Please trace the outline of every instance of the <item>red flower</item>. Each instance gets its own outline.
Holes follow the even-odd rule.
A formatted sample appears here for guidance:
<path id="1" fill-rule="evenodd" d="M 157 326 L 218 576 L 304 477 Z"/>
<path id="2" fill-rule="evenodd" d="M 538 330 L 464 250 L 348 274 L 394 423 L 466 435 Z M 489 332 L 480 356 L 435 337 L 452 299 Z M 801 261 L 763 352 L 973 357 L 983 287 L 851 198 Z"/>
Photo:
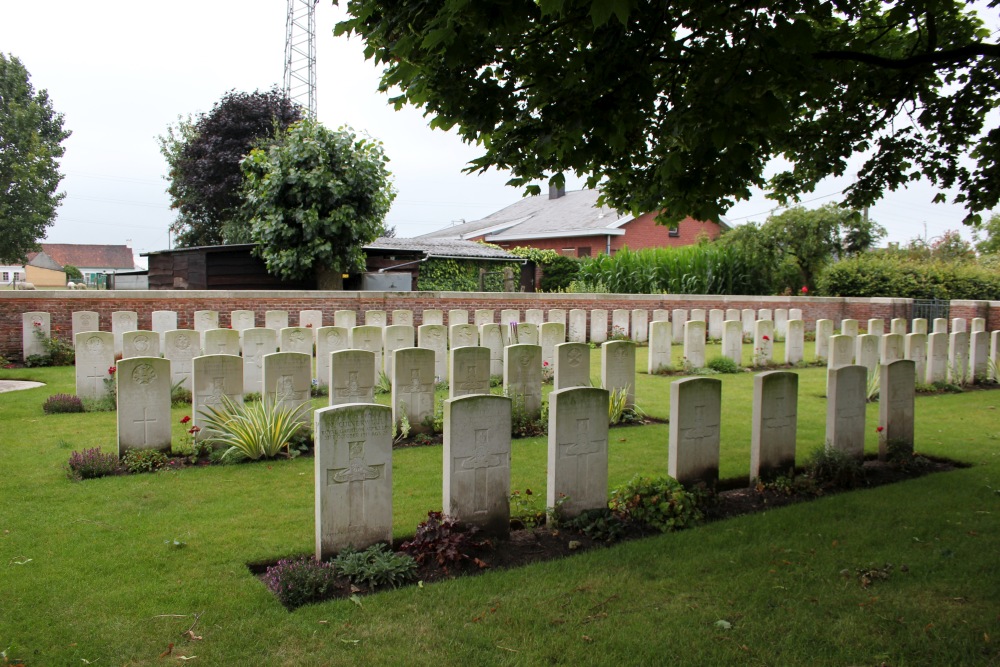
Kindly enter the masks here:
<path id="1" fill-rule="evenodd" d="M 37 327 L 41 327 L 42 326 L 42 322 L 40 321 L 33 321 L 33 326 Z"/>
<path id="2" fill-rule="evenodd" d="M 113 375 L 115 374 L 117 369 L 115 366 L 112 366 L 108 368 L 108 373 L 109 375 Z"/>
<path id="3" fill-rule="evenodd" d="M 876 429 L 877 433 L 881 433 L 884 429 L 884 427 L 882 426 L 878 426 Z"/>
<path id="4" fill-rule="evenodd" d="M 306 328 L 312 328 L 312 323 L 307 323 L 306 326 Z"/>
<path id="5" fill-rule="evenodd" d="M 185 416 L 181 418 L 180 423 L 185 424 L 189 423 L 191 421 L 191 417 L 187 415 L 185 415 Z"/>
<path id="6" fill-rule="evenodd" d="M 807 294 L 808 292 L 808 287 L 804 285 L 803 285 L 800 291 L 801 291 L 802 294 Z"/>
<path id="7" fill-rule="evenodd" d="M 191 434 L 195 434 L 199 432 L 201 429 L 197 426 L 193 426 L 188 432 Z"/>
<path id="8" fill-rule="evenodd" d="M 768 341 L 770 340 L 769 336 L 765 335 L 762 336 L 763 340 Z"/>

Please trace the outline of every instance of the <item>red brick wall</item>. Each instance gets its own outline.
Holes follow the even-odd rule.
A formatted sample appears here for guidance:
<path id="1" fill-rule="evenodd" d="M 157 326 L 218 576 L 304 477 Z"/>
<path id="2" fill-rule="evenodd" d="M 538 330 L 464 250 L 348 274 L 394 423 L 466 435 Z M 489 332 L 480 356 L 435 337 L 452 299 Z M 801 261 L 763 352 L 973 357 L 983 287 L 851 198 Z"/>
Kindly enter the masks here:
<path id="1" fill-rule="evenodd" d="M 414 324 L 422 324 L 422 311 L 426 309 L 466 309 L 471 312 L 478 308 L 493 309 L 498 323 L 500 309 L 518 309 L 523 314 L 526 309 L 605 309 L 609 315 L 616 308 L 652 310 L 656 309 L 731 308 L 802 308 L 807 330 L 814 330 L 815 319 L 826 318 L 839 322 L 843 318 L 853 318 L 863 322 L 870 318 L 909 317 L 910 301 L 906 299 L 823 298 L 674 295 L 614 295 L 428 292 L 393 293 L 379 292 L 325 292 L 279 291 L 257 292 L 164 291 L 95 291 L 79 292 L 55 290 L 31 292 L 0 292 L 0 354 L 20 360 L 21 351 L 22 313 L 42 310 L 51 314 L 53 335 L 69 340 L 72 329 L 71 315 L 73 311 L 91 310 L 99 312 L 101 329 L 110 331 L 111 312 L 121 310 L 138 311 L 140 328 L 151 329 L 151 312 L 158 310 L 172 310 L 178 313 L 178 327 L 193 328 L 193 313 L 198 310 L 217 310 L 220 314 L 220 326 L 229 326 L 231 310 L 254 310 L 258 326 L 262 326 L 265 310 L 288 310 L 290 323 L 298 324 L 298 311 L 312 309 L 323 310 L 324 324 L 331 325 L 335 310 L 354 310 L 362 324 L 364 310 L 414 310 Z M 1000 302 L 956 301 L 952 303 L 951 317 L 986 317 L 989 330 L 1000 329 Z"/>

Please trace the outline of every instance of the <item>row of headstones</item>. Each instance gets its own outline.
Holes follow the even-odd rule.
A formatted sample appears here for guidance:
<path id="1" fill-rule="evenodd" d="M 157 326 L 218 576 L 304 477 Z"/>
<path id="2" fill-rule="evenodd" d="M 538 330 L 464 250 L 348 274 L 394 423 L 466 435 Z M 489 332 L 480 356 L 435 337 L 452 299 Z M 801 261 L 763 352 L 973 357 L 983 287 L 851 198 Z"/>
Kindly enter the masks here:
<path id="1" fill-rule="evenodd" d="M 318 409 L 314 415 L 315 453 L 315 520 L 316 558 L 325 559 L 349 546 L 358 549 L 392 538 L 392 410 L 382 405 L 354 403 Z M 443 506 L 445 513 L 500 537 L 508 534 L 511 454 L 511 399 L 501 396 L 475 395 L 448 399 L 444 405 Z M 547 476 L 547 507 L 559 506 L 561 514 L 569 519 L 586 510 L 606 507 L 608 495 L 608 390 L 579 387 L 554 390 L 549 396 Z M 717 481 L 720 459 L 721 381 L 709 378 L 688 378 L 671 383 L 668 473 L 685 484 Z M 795 467 L 798 375 L 776 370 L 754 377 L 750 480 L 786 473 Z M 849 366 L 832 370 L 828 398 L 827 446 L 863 458 L 866 374 L 864 367 Z M 884 394 L 880 404 L 880 457 L 886 457 L 891 442 L 913 447 L 914 363 L 904 360 L 881 366 Z"/>

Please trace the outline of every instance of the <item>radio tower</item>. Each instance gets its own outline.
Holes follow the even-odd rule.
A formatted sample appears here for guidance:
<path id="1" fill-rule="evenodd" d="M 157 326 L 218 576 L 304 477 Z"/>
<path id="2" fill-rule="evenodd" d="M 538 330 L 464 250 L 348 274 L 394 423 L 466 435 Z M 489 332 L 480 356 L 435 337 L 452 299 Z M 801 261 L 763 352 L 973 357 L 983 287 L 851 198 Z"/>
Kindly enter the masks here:
<path id="1" fill-rule="evenodd" d="M 319 0 L 287 0 L 286 38 L 283 92 L 290 100 L 305 109 L 309 117 L 315 118 L 317 111 L 316 87 L 315 7 Z"/>

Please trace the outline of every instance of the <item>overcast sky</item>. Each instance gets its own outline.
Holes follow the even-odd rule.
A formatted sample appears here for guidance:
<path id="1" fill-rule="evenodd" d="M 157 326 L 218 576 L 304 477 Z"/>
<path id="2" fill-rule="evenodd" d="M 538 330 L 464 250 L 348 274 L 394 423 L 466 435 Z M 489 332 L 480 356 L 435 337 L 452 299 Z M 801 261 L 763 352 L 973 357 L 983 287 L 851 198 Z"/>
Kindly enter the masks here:
<path id="1" fill-rule="evenodd" d="M 37 89 L 47 88 L 55 109 L 65 115 L 65 127 L 74 134 L 66 141 L 61 189 L 67 195 L 46 238 L 47 242 L 129 244 L 136 253 L 167 248 L 168 226 L 174 218 L 165 189 L 166 164 L 155 141 L 178 116 L 207 111 L 230 89 L 250 91 L 282 84 L 286 4 L 284 0 L 177 0 L 167 3 L 50 0 L 46 2 L 5 2 L 0 17 L 0 51 L 20 57 Z M 479 219 L 519 199 L 520 190 L 504 186 L 507 174 L 465 175 L 461 170 L 479 151 L 462 143 L 455 134 L 430 129 L 421 112 L 409 108 L 396 112 L 377 91 L 378 70 L 363 57 L 360 39 L 333 38 L 333 27 L 345 12 L 324 0 L 317 6 L 318 118 L 329 127 L 349 126 L 383 140 L 398 194 L 387 220 L 401 237 L 414 236 L 460 221 Z M 871 210 L 871 217 L 889 229 L 889 240 L 904 242 L 918 235 L 938 236 L 946 230 L 961 228 L 962 208 L 929 203 L 936 192 L 926 184 L 891 194 Z M 735 206 L 727 215 L 731 222 L 764 221 L 775 204 L 759 196 Z M 834 200 L 849 181 L 830 180 L 803 198 L 809 208 Z M 568 178 L 568 189 L 580 188 L 582 179 Z"/>

